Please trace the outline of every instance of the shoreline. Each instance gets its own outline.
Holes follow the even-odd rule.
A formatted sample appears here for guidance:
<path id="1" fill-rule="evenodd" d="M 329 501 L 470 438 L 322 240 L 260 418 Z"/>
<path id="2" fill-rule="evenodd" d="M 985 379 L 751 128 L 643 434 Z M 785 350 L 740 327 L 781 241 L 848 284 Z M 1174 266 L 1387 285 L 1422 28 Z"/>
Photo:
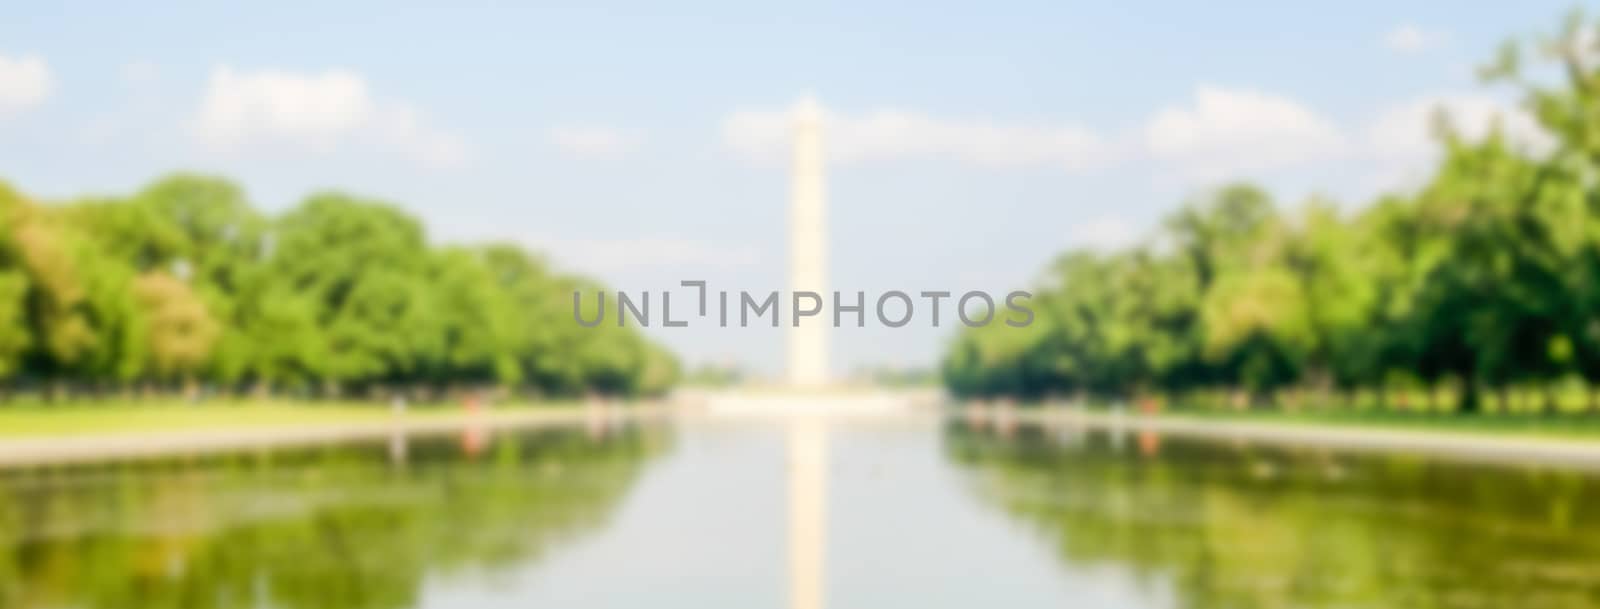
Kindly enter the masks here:
<path id="1" fill-rule="evenodd" d="M 178 456 L 190 456 L 389 439 L 395 436 L 425 436 L 472 430 L 530 429 L 658 420 L 680 416 L 693 417 L 693 412 L 664 402 L 623 407 L 592 407 L 494 410 L 445 416 L 398 414 L 379 420 L 293 425 L 272 425 L 186 429 L 178 431 L 127 431 L 0 438 L 0 468 Z M 1027 424 L 1080 427 L 1116 432 L 1151 432 L 1223 441 L 1238 441 L 1367 453 L 1406 453 L 1464 461 L 1508 465 L 1544 465 L 1600 471 L 1600 440 L 1508 435 L 1466 431 L 1388 428 L 1375 425 L 1293 421 L 1225 420 L 1182 415 L 1092 411 L 1072 408 L 1012 409 L 984 408 L 979 410 L 955 408 L 934 417 L 970 421 L 975 418 L 992 425 Z M 919 418 L 932 412 L 915 410 L 886 418 Z"/>
<path id="2" fill-rule="evenodd" d="M 1092 412 L 1060 408 L 1041 410 L 988 411 L 981 416 L 992 422 L 1010 417 L 1014 422 L 1047 425 L 1075 425 L 1109 431 L 1149 431 L 1188 437 L 1233 441 L 1258 442 L 1283 446 L 1294 446 L 1367 453 L 1405 453 L 1490 464 L 1556 466 L 1600 471 L 1600 442 L 1548 437 L 1506 436 L 1458 431 L 1401 429 L 1331 423 L 1239 421 L 1208 419 L 1179 415 Z"/>
<path id="3" fill-rule="evenodd" d="M 398 414 L 386 420 L 360 421 L 300 426 L 280 425 L 157 432 L 140 431 L 0 438 L 0 468 L 187 456 L 210 455 L 335 443 L 380 440 L 397 436 L 426 436 L 469 430 L 531 429 L 601 423 L 633 422 L 660 418 L 667 411 L 661 405 L 640 405 L 623 408 L 565 408 L 546 410 L 533 409 L 466 413 L 447 417 Z"/>

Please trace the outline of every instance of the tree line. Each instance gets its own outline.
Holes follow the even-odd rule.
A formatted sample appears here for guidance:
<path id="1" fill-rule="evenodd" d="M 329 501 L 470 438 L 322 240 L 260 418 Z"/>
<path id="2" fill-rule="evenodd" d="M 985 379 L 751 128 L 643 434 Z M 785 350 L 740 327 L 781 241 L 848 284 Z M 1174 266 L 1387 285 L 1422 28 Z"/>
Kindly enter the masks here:
<path id="1" fill-rule="evenodd" d="M 1246 184 L 1226 185 L 1193 200 L 1165 219 L 1157 234 L 1131 249 L 1109 253 L 1071 250 L 1047 268 L 1034 300 L 1040 318 L 1028 329 L 997 327 L 967 330 L 954 341 L 941 366 L 950 390 L 961 396 L 1036 398 L 1077 395 L 1180 402 L 1212 398 L 1243 404 L 1349 403 L 1360 394 L 1384 404 L 1409 394 L 1466 412 L 1508 407 L 1521 394 L 1537 408 L 1553 412 L 1570 387 L 1584 387 L 1589 409 L 1600 410 L 1600 49 L 1594 44 L 1600 25 L 1574 15 L 1555 36 L 1506 44 L 1482 75 L 1519 93 L 1547 142 L 1532 146 L 1496 124 L 1481 138 L 1468 138 L 1441 113 L 1435 122 L 1442 157 L 1430 178 L 1412 192 L 1385 195 L 1353 214 L 1322 198 L 1281 210 L 1262 189 Z"/>
<path id="2" fill-rule="evenodd" d="M 632 328 L 578 328 L 569 308 L 573 291 L 601 289 L 589 279 L 555 272 L 543 259 L 511 244 L 431 246 L 421 223 L 392 204 L 336 192 L 315 193 L 281 215 L 268 215 L 254 208 L 240 188 L 219 177 L 180 174 L 166 177 L 127 197 L 93 197 L 42 205 L 0 182 L 0 391 L 103 395 L 171 391 L 336 397 L 445 396 L 448 392 L 495 387 L 547 396 L 588 394 L 635 395 L 663 392 L 678 376 L 675 358 Z"/>

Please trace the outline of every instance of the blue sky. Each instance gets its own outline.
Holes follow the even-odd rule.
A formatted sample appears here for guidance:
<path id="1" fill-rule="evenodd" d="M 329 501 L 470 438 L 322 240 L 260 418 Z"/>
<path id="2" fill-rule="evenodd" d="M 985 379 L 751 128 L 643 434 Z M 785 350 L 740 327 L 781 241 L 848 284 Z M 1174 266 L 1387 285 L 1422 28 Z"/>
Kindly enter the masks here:
<path id="1" fill-rule="evenodd" d="M 1425 118 L 1436 105 L 1452 110 L 1465 127 L 1482 129 L 1493 115 L 1536 140 L 1506 92 L 1480 86 L 1472 73 L 1505 38 L 1549 32 L 1573 6 L 1567 3 L 1344 3 L 1314 11 L 1289 3 L 1170 3 L 1129 8 L 1109 3 L 809 3 L 772 9 L 736 2 L 613 7 L 284 2 L 243 8 L 196 3 L 13 5 L 0 25 L 0 177 L 39 197 L 126 192 L 164 172 L 181 169 L 221 172 L 242 182 L 260 207 L 280 211 L 315 189 L 334 188 L 390 199 L 425 219 L 436 241 L 514 240 L 547 252 L 560 264 L 631 291 L 674 286 L 681 279 L 709 279 L 713 289 L 782 289 L 787 186 L 782 135 L 785 110 L 809 92 L 827 109 L 833 283 L 845 290 L 1014 290 L 1068 247 L 1110 248 L 1136 241 L 1186 197 L 1227 179 L 1259 180 L 1290 204 L 1317 192 L 1356 209 L 1377 192 L 1414 184 L 1430 162 Z M 932 364 L 950 330 L 913 327 L 840 331 L 833 338 L 836 366 Z M 693 327 L 655 332 L 692 361 L 733 361 L 769 371 L 781 363 L 780 333 Z"/>

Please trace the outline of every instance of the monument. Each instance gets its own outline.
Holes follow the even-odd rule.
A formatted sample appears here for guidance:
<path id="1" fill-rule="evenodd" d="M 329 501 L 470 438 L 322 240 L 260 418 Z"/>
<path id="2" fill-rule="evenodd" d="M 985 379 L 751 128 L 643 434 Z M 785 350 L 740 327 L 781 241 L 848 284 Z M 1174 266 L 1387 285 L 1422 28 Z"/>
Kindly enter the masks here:
<path id="1" fill-rule="evenodd" d="M 830 296 L 827 286 L 827 244 L 824 172 L 825 160 L 821 141 L 822 113 L 816 101 L 808 96 L 797 105 L 794 112 L 791 198 L 789 214 L 790 234 L 790 293 L 813 292 L 827 300 Z M 824 314 L 805 318 L 788 330 L 788 380 L 791 387 L 812 388 L 827 384 L 829 374 L 827 328 L 832 319 Z"/>

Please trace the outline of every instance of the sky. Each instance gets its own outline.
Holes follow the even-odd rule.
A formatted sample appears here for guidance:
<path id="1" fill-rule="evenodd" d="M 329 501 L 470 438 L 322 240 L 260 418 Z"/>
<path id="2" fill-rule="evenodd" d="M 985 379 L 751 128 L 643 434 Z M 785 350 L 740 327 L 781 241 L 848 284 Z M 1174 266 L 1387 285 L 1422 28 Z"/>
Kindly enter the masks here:
<path id="1" fill-rule="evenodd" d="M 1317 195 L 1356 211 L 1380 193 L 1412 187 L 1426 176 L 1436 152 L 1428 136 L 1429 115 L 1442 106 L 1469 135 L 1496 121 L 1535 146 L 1539 137 L 1509 91 L 1481 84 L 1474 73 L 1506 39 L 1552 32 L 1573 4 L 1345 2 L 1315 10 L 1284 2 L 1151 3 L 1129 8 L 1106 2 L 881 3 L 813 2 L 772 6 L 727 2 L 592 6 L 285 1 L 244 7 L 207 3 L 33 3 L 9 7 L 0 25 L 0 178 L 41 199 L 127 193 L 171 170 L 215 172 L 239 181 L 259 208 L 281 212 L 315 190 L 336 189 L 392 201 L 424 220 L 435 243 L 511 241 L 545 253 L 559 268 L 592 276 L 631 293 L 673 288 L 682 280 L 707 280 L 711 289 L 763 291 L 786 288 L 787 112 L 808 95 L 825 109 L 831 283 L 843 291 L 984 290 L 998 294 L 1031 286 L 1044 266 L 1068 248 L 1110 250 L 1147 240 L 1167 212 L 1220 183 L 1248 179 L 1269 188 L 1286 208 Z M 838 373 L 869 366 L 931 367 L 955 329 L 914 323 L 902 328 L 848 328 L 833 332 L 832 356 Z M 731 363 L 766 374 L 782 368 L 782 334 L 771 329 L 691 327 L 650 329 L 691 363 Z"/>

